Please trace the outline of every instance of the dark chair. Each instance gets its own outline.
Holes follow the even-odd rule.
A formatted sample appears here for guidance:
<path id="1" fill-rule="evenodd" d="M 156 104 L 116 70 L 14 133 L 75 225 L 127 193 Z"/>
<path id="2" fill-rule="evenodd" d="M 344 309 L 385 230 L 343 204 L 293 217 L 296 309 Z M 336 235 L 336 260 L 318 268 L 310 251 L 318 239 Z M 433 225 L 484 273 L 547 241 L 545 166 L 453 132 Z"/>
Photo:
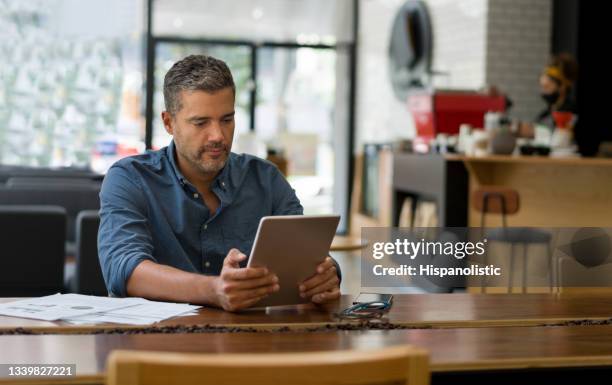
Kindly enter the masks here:
<path id="1" fill-rule="evenodd" d="M 66 212 L 64 208 L 56 206 L 30 206 L 12 205 L 10 206 L 0 206 L 0 242 L 1 246 L 0 261 L 0 296 L 4 297 L 19 296 L 40 296 L 54 294 L 63 291 L 64 264 L 65 258 Z"/>
<path id="2" fill-rule="evenodd" d="M 487 229 L 484 235 L 488 240 L 507 243 L 511 245 L 508 287 L 508 292 L 512 293 L 513 274 L 515 263 L 515 245 L 523 244 L 523 264 L 522 291 L 527 292 L 527 258 L 529 245 L 543 245 L 547 246 L 549 287 L 552 293 L 554 286 L 554 280 L 551 242 L 552 236 L 549 232 L 533 228 L 521 227 L 508 227 L 506 215 L 516 214 L 520 209 L 520 197 L 518 191 L 508 188 L 493 186 L 484 186 L 473 192 L 473 206 L 481 215 L 480 228 L 485 230 L 485 218 L 487 214 L 492 213 L 502 215 L 502 228 Z M 485 292 L 485 276 L 480 291 Z M 485 253 L 485 265 L 488 263 Z"/>
<path id="3" fill-rule="evenodd" d="M 5 185 L 6 187 L 11 188 L 36 187 L 40 185 L 58 187 L 93 187 L 99 191 L 102 182 L 89 178 L 69 177 L 23 177 L 10 177 L 6 180 Z"/>
<path id="4" fill-rule="evenodd" d="M 76 218 L 79 212 L 83 210 L 99 210 L 99 199 L 100 183 L 95 181 L 88 184 L 80 184 L 76 183 L 66 184 L 44 181 L 27 180 L 16 183 L 14 178 L 13 182 L 9 185 L 0 186 L 0 205 L 50 205 L 59 206 L 65 208 L 67 214 L 66 233 L 66 238 L 67 242 L 66 249 L 68 255 L 75 255 L 74 245 L 75 239 Z"/>
<path id="5" fill-rule="evenodd" d="M 0 183 L 4 183 L 9 179 L 13 177 L 41 178 L 73 178 L 86 179 L 96 181 L 102 181 L 104 175 L 96 173 L 88 169 L 84 168 L 67 167 L 59 168 L 36 167 L 9 165 L 0 165 Z"/>
<path id="6" fill-rule="evenodd" d="M 79 212 L 76 221 L 76 248 L 75 271 L 68 283 L 70 291 L 76 293 L 90 295 L 107 296 L 108 292 L 103 278 L 98 257 L 97 244 L 97 237 L 100 220 L 99 215 L 97 210 L 88 210 Z"/>

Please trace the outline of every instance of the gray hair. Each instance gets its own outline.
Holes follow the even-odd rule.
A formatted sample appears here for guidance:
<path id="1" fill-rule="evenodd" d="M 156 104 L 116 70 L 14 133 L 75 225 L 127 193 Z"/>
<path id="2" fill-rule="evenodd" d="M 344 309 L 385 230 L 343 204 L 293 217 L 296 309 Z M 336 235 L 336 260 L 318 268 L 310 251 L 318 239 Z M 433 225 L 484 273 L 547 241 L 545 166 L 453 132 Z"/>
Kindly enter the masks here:
<path id="1" fill-rule="evenodd" d="M 165 105 L 166 110 L 171 114 L 175 114 L 182 108 L 179 95 L 181 91 L 188 90 L 192 91 L 199 90 L 212 93 L 228 87 L 231 87 L 235 95 L 235 86 L 231 72 L 225 62 L 210 56 L 200 55 L 190 55 L 175 63 L 165 76 L 163 89 Z"/>

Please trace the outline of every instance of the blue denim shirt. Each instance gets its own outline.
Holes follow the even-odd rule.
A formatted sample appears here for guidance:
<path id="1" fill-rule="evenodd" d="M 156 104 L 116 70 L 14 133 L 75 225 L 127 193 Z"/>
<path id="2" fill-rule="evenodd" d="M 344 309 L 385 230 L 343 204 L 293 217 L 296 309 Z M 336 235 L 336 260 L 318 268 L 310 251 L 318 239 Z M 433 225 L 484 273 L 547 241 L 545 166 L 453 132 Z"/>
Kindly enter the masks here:
<path id="1" fill-rule="evenodd" d="M 208 275 L 219 275 L 223 260 L 231 248 L 236 248 L 249 255 L 259 222 L 263 216 L 276 215 L 303 215 L 303 208 L 290 185 L 274 165 L 251 155 L 231 153 L 225 166 L 212 183 L 212 190 L 220 199 L 220 206 L 214 214 L 210 212 L 194 186 L 183 177 L 176 164 L 174 141 L 169 146 L 160 150 L 119 160 L 109 170 L 104 180 L 100 194 L 100 225 L 98 239 L 98 251 L 103 274 L 110 295 L 125 296 L 127 281 L 135 267 L 143 260 L 149 260 L 186 271 Z"/>

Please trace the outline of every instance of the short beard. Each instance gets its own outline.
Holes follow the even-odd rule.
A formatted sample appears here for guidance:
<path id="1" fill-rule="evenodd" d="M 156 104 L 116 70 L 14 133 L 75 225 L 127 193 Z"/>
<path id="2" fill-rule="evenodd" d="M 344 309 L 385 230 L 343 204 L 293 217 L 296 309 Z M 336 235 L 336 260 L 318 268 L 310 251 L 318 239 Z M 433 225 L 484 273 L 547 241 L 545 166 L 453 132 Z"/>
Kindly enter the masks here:
<path id="1" fill-rule="evenodd" d="M 206 147 L 199 149 L 195 157 L 189 159 L 195 167 L 204 173 L 214 173 L 218 172 L 223 169 L 227 160 L 229 155 L 228 147 L 222 144 L 220 145 L 206 146 Z M 203 161 L 202 156 L 207 150 L 212 148 L 223 148 L 224 152 L 225 152 L 224 156 L 216 160 L 207 160 Z"/>

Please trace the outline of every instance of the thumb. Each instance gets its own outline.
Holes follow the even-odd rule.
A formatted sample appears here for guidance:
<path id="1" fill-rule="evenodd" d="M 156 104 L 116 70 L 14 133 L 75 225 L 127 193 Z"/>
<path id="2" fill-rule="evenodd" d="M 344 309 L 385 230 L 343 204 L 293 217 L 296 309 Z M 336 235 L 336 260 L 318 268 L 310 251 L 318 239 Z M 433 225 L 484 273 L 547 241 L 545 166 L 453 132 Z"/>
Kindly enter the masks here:
<path id="1" fill-rule="evenodd" d="M 245 259 L 246 259 L 246 255 L 242 253 L 237 249 L 236 248 L 232 248 L 228 253 L 225 259 L 224 260 L 224 266 L 227 266 L 237 268 L 239 267 L 239 263 Z"/>

